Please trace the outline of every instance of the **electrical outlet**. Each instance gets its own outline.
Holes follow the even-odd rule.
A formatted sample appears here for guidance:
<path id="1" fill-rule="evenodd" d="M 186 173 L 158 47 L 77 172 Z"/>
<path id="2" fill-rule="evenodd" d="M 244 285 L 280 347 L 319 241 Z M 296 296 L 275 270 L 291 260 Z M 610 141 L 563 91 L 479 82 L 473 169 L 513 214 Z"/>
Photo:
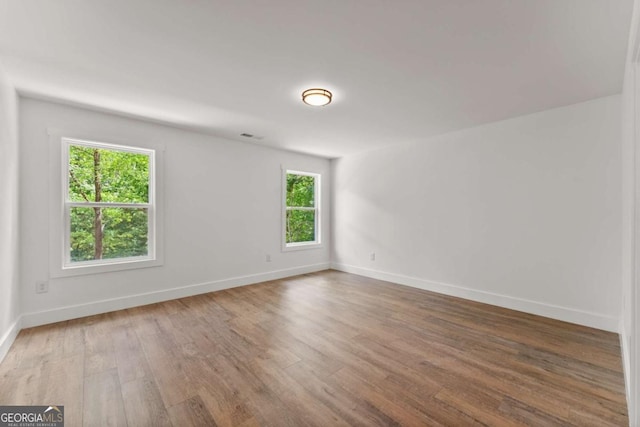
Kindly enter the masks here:
<path id="1" fill-rule="evenodd" d="M 47 281 L 40 281 L 36 283 L 36 293 L 47 293 L 49 290 L 49 285 Z"/>
<path id="2" fill-rule="evenodd" d="M 373 251 L 370 255 L 370 259 L 371 261 L 375 261 L 376 257 L 375 251 L 374 253 Z"/>
<path id="3" fill-rule="evenodd" d="M 265 261 L 267 262 L 271 262 L 272 260 L 271 261 L 271 256 L 270 254 L 266 254 Z"/>

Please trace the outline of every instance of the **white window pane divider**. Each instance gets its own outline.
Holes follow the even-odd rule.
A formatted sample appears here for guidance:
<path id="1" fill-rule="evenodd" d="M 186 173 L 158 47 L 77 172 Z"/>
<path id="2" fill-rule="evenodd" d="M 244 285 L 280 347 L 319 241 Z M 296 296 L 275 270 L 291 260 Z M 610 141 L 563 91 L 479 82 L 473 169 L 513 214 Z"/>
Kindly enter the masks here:
<path id="1" fill-rule="evenodd" d="M 152 207 L 152 205 L 148 203 L 126 203 L 104 202 L 66 202 L 67 207 L 89 207 L 112 208 L 146 208 L 148 209 Z"/>
<path id="2" fill-rule="evenodd" d="M 298 210 L 311 211 L 315 211 L 318 209 L 314 207 L 302 207 L 288 206 L 287 205 L 286 210 Z"/>

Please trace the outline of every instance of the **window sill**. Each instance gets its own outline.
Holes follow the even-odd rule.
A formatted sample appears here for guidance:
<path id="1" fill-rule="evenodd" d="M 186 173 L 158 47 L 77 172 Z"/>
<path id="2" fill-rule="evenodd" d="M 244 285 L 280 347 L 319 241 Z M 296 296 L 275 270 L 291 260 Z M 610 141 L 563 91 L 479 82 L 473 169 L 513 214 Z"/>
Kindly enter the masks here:
<path id="1" fill-rule="evenodd" d="M 283 252 L 295 251 L 313 249 L 318 249 L 323 248 L 323 244 L 322 243 L 310 242 L 304 242 L 306 243 L 301 243 L 285 244 L 282 249 Z"/>
<path id="2" fill-rule="evenodd" d="M 51 276 L 55 278 L 58 277 L 66 277 L 105 273 L 146 268 L 155 267 L 163 265 L 162 259 L 151 259 L 146 257 L 141 259 L 130 258 L 128 259 L 116 260 L 98 264 L 92 263 L 78 263 L 78 265 L 72 265 L 59 268 L 52 272 Z"/>

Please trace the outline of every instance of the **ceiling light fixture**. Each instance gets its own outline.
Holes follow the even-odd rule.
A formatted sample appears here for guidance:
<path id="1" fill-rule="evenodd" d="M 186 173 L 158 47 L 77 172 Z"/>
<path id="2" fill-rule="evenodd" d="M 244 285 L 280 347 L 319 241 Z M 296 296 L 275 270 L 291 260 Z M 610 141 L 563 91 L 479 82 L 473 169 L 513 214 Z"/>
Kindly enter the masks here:
<path id="1" fill-rule="evenodd" d="M 305 90 L 302 94 L 302 98 L 303 102 L 309 105 L 314 106 L 323 106 L 327 105 L 331 102 L 332 98 L 332 93 L 326 89 L 316 88 Z"/>

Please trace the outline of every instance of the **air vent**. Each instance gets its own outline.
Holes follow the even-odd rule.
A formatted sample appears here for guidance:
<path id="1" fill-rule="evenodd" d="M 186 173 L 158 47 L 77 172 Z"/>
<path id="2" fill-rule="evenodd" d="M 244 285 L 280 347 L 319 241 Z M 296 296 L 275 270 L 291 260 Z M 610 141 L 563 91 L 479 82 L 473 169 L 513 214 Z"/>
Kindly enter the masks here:
<path id="1" fill-rule="evenodd" d="M 252 134 L 246 133 L 241 133 L 240 136 L 247 138 L 258 140 L 261 140 L 265 138 L 262 136 L 257 136 Z"/>

